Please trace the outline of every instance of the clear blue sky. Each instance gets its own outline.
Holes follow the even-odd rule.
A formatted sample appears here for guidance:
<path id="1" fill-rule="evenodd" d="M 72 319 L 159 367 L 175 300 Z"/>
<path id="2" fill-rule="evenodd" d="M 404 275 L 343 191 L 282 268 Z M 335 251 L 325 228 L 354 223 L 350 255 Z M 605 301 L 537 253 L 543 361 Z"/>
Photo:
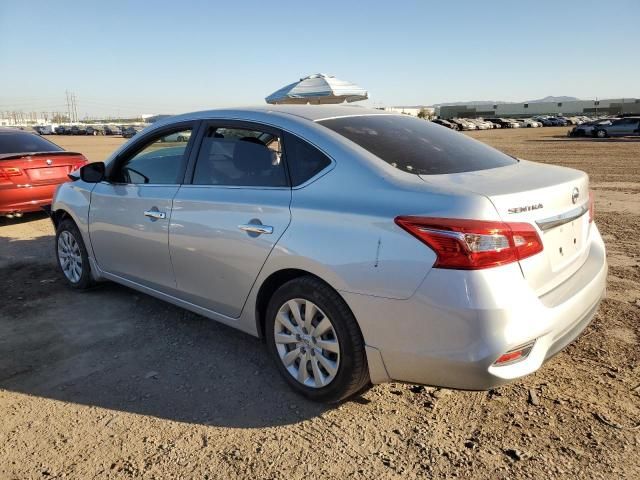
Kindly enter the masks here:
<path id="1" fill-rule="evenodd" d="M 359 84 L 370 91 L 370 105 L 405 105 L 474 100 L 520 101 L 552 95 L 569 95 L 583 98 L 640 97 L 640 1 L 552 1 L 548 0 L 510 1 L 314 1 L 122 1 L 118 0 L 94 1 L 17 0 L 0 2 L 0 111 L 17 109 L 45 111 L 64 110 L 65 89 L 77 93 L 80 116 L 102 114 L 172 113 L 230 105 L 260 104 L 273 91 L 310 73 L 326 72 Z"/>

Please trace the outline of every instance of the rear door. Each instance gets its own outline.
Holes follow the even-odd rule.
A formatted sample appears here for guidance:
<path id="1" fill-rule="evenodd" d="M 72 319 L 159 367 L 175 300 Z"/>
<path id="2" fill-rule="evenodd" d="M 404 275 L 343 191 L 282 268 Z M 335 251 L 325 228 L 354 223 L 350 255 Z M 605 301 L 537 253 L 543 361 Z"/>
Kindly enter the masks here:
<path id="1" fill-rule="evenodd" d="M 260 124 L 226 121 L 208 123 L 204 129 L 198 154 L 187 175 L 193 181 L 182 186 L 175 197 L 169 237 L 170 253 L 181 298 L 229 317 L 239 317 L 254 282 L 273 247 L 289 225 L 291 193 L 282 153 L 281 132 Z"/>
<path id="2" fill-rule="evenodd" d="M 610 134 L 621 136 L 633 135 L 637 131 L 638 125 L 638 119 L 634 118 L 625 118 L 613 123 L 615 124 L 609 128 L 614 130 Z"/>
<path id="3" fill-rule="evenodd" d="M 118 157 L 108 173 L 107 180 L 97 184 L 92 192 L 89 216 L 89 230 L 94 254 L 99 267 L 104 271 L 164 292 L 174 292 L 175 280 L 169 255 L 168 236 L 173 200 L 183 179 L 192 142 L 186 141 L 194 127 L 194 123 L 186 123 L 155 133 L 151 133 L 140 139 Z"/>

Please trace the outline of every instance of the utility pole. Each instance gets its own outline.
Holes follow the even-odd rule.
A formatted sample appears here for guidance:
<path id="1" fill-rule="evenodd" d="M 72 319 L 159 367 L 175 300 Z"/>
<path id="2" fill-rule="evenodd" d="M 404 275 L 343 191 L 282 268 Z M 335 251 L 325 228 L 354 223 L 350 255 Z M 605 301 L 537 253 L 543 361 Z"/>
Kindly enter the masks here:
<path id="1" fill-rule="evenodd" d="M 77 97 L 74 92 L 72 95 L 73 102 L 74 116 L 76 123 L 78 120 L 77 101 Z"/>
<path id="2" fill-rule="evenodd" d="M 71 120 L 71 114 L 70 103 L 69 94 L 68 90 L 66 91 L 65 92 L 66 97 L 67 115 L 67 116 L 70 122 Z"/>

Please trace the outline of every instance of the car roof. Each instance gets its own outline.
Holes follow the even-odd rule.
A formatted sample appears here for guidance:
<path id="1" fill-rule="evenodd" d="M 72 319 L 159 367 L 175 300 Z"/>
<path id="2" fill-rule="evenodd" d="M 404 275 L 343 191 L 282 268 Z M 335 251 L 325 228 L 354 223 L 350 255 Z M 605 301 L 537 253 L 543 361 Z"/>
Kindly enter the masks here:
<path id="1" fill-rule="evenodd" d="M 194 119 L 204 119 L 219 116 L 228 116 L 234 113 L 238 114 L 265 113 L 277 113 L 291 115 L 306 119 L 312 121 L 318 121 L 333 118 L 356 116 L 379 115 L 383 114 L 388 115 L 400 115 L 399 113 L 365 107 L 357 105 L 261 105 L 246 107 L 217 109 L 195 112 L 177 116 L 180 117 Z M 177 117 L 172 117 L 174 121 Z"/>

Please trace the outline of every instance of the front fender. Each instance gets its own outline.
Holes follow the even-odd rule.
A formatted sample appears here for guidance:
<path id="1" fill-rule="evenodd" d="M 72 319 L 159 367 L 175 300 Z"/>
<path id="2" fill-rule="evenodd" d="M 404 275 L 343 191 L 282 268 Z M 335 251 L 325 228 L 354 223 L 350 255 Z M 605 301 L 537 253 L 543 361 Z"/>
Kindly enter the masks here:
<path id="1" fill-rule="evenodd" d="M 67 182 L 59 186 L 56 191 L 52 202 L 50 215 L 57 228 L 57 219 L 61 217 L 63 213 L 70 217 L 76 224 L 80 232 L 88 254 L 94 278 L 98 279 L 97 274 L 98 270 L 95 263 L 94 256 L 89 233 L 89 226 L 88 221 L 91 196 L 91 192 L 95 184 L 89 184 L 79 180 L 72 182 Z"/>

